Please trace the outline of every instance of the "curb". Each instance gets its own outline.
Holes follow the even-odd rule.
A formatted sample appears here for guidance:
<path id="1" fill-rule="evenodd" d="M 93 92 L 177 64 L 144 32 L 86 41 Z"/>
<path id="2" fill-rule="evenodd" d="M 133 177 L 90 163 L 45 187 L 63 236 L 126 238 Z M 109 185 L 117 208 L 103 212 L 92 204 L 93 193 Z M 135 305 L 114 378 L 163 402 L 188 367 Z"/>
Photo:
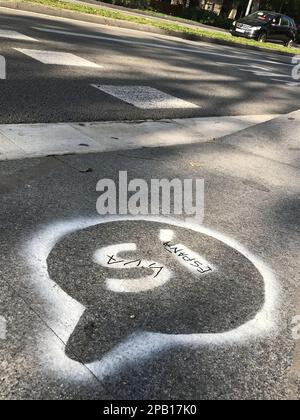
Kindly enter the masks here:
<path id="1" fill-rule="evenodd" d="M 146 32 L 171 36 L 178 38 L 187 40 L 204 42 L 214 44 L 223 45 L 249 50 L 264 52 L 271 54 L 294 57 L 295 53 L 284 52 L 271 50 L 263 47 L 259 47 L 239 44 L 233 42 L 210 38 L 211 37 L 201 36 L 169 30 L 165 30 L 145 25 L 99 16 L 91 15 L 83 13 L 66 10 L 58 10 L 51 7 L 15 1 L 0 1 L 0 7 L 17 10 L 42 14 L 52 16 L 71 19 L 80 21 L 106 25 L 116 27 L 141 31 Z"/>
<path id="2" fill-rule="evenodd" d="M 187 119 L 174 119 L 154 121 L 153 120 L 122 122 L 95 122 L 85 123 L 81 122 L 24 124 L 0 124 L 0 161 L 23 159 L 27 158 L 44 157 L 54 155 L 100 153 L 145 148 L 180 146 L 204 143 L 217 140 L 225 135 L 232 135 L 253 126 L 272 120 L 276 115 L 256 115 L 252 116 L 214 117 Z M 172 129 L 172 136 L 170 136 L 170 125 Z"/>

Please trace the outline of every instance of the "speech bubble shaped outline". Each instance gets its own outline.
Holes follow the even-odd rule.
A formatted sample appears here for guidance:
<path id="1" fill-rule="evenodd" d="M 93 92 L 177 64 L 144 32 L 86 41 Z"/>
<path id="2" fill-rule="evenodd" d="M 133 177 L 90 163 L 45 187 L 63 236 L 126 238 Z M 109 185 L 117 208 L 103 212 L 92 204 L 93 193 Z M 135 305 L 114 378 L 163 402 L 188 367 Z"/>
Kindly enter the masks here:
<path id="1" fill-rule="evenodd" d="M 204 347 L 213 347 L 241 345 L 257 339 L 272 336 L 277 333 L 279 326 L 279 314 L 281 289 L 274 273 L 263 261 L 238 242 L 221 233 L 207 227 L 170 218 L 146 216 L 112 216 L 103 218 L 79 218 L 67 221 L 54 222 L 38 232 L 29 240 L 24 245 L 22 253 L 31 269 L 31 277 L 32 283 L 37 289 L 43 301 L 48 303 L 47 314 L 47 324 L 63 342 L 55 342 L 52 334 L 48 334 L 48 339 L 44 341 L 45 346 L 39 354 L 45 357 L 44 361 L 51 372 L 55 371 L 61 376 L 65 374 L 67 378 L 75 380 L 87 380 L 91 371 L 100 379 L 115 373 L 128 363 L 148 358 L 156 352 L 169 349 L 175 346 Z M 68 358 L 64 352 L 64 347 L 85 310 L 84 306 L 68 295 L 49 277 L 47 266 L 47 258 L 53 248 L 61 239 L 74 232 L 101 224 L 122 221 L 139 221 L 152 222 L 185 228 L 208 236 L 218 240 L 237 251 L 249 260 L 260 273 L 264 281 L 265 293 L 265 302 L 263 306 L 253 319 L 235 329 L 223 333 L 203 334 L 180 334 L 142 333 L 130 337 L 112 350 L 99 361 L 87 364 L 85 373 L 82 368 L 82 364 Z M 63 322 L 64 316 L 68 316 L 67 322 Z"/>

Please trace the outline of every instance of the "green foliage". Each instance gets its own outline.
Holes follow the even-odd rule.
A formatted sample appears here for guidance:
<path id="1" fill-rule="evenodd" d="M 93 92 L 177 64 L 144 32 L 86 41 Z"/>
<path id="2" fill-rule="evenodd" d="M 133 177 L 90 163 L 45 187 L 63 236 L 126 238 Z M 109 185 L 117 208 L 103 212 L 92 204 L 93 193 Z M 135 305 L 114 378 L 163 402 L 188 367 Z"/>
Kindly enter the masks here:
<path id="1" fill-rule="evenodd" d="M 299 23 L 300 23 L 300 1 L 298 0 L 262 0 L 261 3 L 261 8 L 263 8 L 266 10 L 270 10 L 284 13 L 292 17 Z"/>
<path id="2" fill-rule="evenodd" d="M 135 9 L 161 11 L 167 12 L 173 16 L 176 16 L 181 18 L 195 21 L 200 23 L 205 24 L 212 26 L 226 29 L 230 28 L 232 21 L 225 16 L 219 15 L 211 11 L 201 9 L 195 5 L 200 3 L 198 0 L 190 1 L 190 5 L 195 7 L 172 7 L 171 5 L 167 6 L 168 1 L 164 3 L 164 9 L 161 3 L 149 0 L 100 0 L 106 3 L 122 6 Z M 245 0 L 239 0 L 242 1 L 247 1 Z"/>
<path id="3" fill-rule="evenodd" d="M 142 9 L 140 10 L 150 9 L 151 7 L 150 2 L 151 4 L 151 0 L 102 0 L 100 1 L 114 5 L 122 6 L 135 9 Z"/>
<path id="4" fill-rule="evenodd" d="M 221 15 L 217 15 L 216 13 L 210 11 L 204 10 L 202 10 L 198 8 L 185 8 L 183 11 L 182 16 L 183 18 L 193 20 L 203 24 L 206 24 L 211 26 L 218 27 L 226 29 L 229 29 L 231 25 L 232 21 L 232 20 L 227 18 L 227 17 Z"/>

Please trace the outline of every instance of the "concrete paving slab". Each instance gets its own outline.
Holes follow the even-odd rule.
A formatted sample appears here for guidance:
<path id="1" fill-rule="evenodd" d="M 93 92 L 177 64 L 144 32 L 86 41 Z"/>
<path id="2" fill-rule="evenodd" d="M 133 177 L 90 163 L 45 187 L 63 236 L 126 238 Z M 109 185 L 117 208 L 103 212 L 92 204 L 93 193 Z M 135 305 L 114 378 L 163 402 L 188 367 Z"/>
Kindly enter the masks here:
<path id="1" fill-rule="evenodd" d="M 40 157 L 50 155 L 59 155 L 75 153 L 103 152 L 107 151 L 133 149 L 144 147 L 169 146 L 179 144 L 187 144 L 211 141 L 227 134 L 231 134 L 249 127 L 269 120 L 275 117 L 274 115 L 261 115 L 257 116 L 228 117 L 154 121 L 128 122 L 106 122 L 59 124 L 34 124 L 0 125 L 0 135 L 6 136 L 0 143 L 0 159 L 20 159 L 26 157 Z"/>
<path id="2" fill-rule="evenodd" d="M 10 148 L 7 150 L 7 144 L 8 143 L 3 142 L 3 152 L 11 158 L 21 158 L 26 156 L 30 157 L 37 156 L 45 156 L 53 154 L 81 153 L 85 148 L 98 149 L 98 143 L 67 124 L 47 124 L 25 125 L 19 124 L 21 125 L 2 125 L 0 129 L 0 133 L 2 133 L 10 140 L 9 144 Z M 15 156 L 13 153 L 14 148 L 13 145 L 15 145 Z M 1 141 L 0 148 L 2 148 L 2 143 Z"/>
<path id="3" fill-rule="evenodd" d="M 6 160 L 10 158 L 10 157 L 15 158 L 21 157 L 25 154 L 25 150 L 19 147 L 0 132 L 0 159 L 2 160 Z"/>
<path id="4" fill-rule="evenodd" d="M 253 127 L 244 131 L 244 132 L 222 139 L 222 143 L 226 143 L 240 148 L 251 153 L 255 154 L 284 163 L 288 165 L 293 165 L 299 167 L 300 163 L 300 110 L 287 115 L 276 118 L 257 127 Z"/>

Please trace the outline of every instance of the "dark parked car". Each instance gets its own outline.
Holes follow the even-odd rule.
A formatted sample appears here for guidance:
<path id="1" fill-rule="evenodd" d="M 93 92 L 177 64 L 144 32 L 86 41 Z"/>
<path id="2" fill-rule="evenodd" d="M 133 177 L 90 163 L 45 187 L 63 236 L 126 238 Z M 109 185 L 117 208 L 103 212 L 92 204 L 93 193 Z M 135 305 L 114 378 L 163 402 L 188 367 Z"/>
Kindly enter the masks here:
<path id="1" fill-rule="evenodd" d="M 281 41 L 288 47 L 292 47 L 296 41 L 297 33 L 297 26 L 294 20 L 287 16 L 278 13 L 265 11 L 259 11 L 239 20 L 233 22 L 231 30 L 232 35 L 256 40 L 260 42 L 275 41 Z"/>

